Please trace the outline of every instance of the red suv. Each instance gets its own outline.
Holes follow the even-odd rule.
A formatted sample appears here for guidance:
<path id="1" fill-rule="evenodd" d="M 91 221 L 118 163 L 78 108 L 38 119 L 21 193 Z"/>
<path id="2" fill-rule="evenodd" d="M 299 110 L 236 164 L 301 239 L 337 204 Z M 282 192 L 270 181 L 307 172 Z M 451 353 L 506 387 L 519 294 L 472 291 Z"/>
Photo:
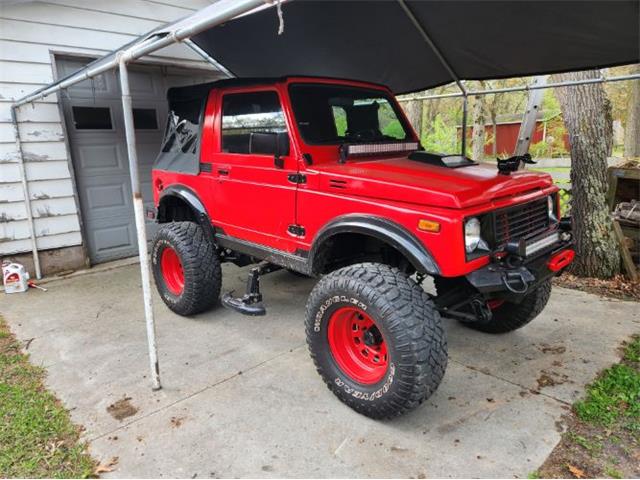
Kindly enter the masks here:
<path id="1" fill-rule="evenodd" d="M 549 175 L 518 169 L 527 158 L 515 157 L 488 166 L 461 156 L 426 153 L 389 88 L 365 82 L 303 77 L 269 79 L 234 79 L 169 90 L 170 112 L 162 149 L 153 170 L 155 216 L 160 224 L 152 249 L 153 272 L 158 289 L 166 305 L 179 315 L 192 315 L 209 309 L 220 300 L 222 262 L 251 266 L 244 296 L 223 295 L 223 305 L 250 316 L 265 314 L 258 277 L 283 267 L 295 274 L 319 278 L 306 303 L 306 334 L 312 359 L 329 388 L 344 402 L 361 413 L 377 419 L 399 415 L 417 406 L 437 389 L 447 366 L 447 344 L 440 316 L 452 317 L 475 329 L 492 333 L 508 332 L 524 326 L 542 311 L 550 297 L 551 279 L 573 260 L 570 223 L 561 219 L 557 191 Z M 434 279 L 437 295 L 428 295 L 420 285 L 427 276 Z"/>

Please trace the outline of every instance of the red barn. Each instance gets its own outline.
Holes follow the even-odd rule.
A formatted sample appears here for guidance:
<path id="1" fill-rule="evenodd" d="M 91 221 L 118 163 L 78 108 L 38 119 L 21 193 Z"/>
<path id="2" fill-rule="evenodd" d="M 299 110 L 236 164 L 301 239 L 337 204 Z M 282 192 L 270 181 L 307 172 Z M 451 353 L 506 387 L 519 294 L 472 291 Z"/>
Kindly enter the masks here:
<path id="1" fill-rule="evenodd" d="M 498 120 L 495 134 L 492 123 L 485 124 L 485 136 L 486 142 L 484 150 L 486 156 L 492 156 L 494 151 L 494 140 L 496 143 L 496 155 L 512 155 L 515 151 L 516 146 L 521 124 L 521 119 L 515 120 Z M 561 116 L 556 115 L 543 119 L 538 119 L 531 143 L 532 145 L 548 139 L 552 129 L 557 130 L 557 126 L 563 126 Z M 569 137 L 562 128 L 562 142 L 566 151 L 569 151 Z M 470 126 L 467 131 L 467 137 L 471 140 L 473 129 L 474 128 Z M 460 132 L 461 127 L 458 127 L 458 132 Z"/>

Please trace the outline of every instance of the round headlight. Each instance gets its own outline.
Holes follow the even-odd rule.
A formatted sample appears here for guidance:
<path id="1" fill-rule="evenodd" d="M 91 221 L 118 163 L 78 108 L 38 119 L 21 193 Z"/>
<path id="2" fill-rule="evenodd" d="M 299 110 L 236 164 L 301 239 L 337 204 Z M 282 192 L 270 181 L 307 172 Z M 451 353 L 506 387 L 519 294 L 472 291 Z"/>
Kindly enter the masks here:
<path id="1" fill-rule="evenodd" d="M 555 220 L 556 220 L 555 202 L 553 196 L 548 196 L 548 214 L 550 219 Z"/>
<path id="2" fill-rule="evenodd" d="M 464 232 L 465 234 L 465 248 L 467 253 L 473 252 L 477 247 L 480 241 L 481 226 L 479 218 L 473 217 L 466 221 Z"/>

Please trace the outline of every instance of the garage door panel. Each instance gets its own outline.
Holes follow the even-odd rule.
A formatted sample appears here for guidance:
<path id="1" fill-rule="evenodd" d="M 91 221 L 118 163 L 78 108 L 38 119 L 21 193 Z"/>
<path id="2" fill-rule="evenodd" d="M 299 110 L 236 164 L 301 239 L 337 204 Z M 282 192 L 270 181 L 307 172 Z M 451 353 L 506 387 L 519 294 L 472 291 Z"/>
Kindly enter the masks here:
<path id="1" fill-rule="evenodd" d="M 160 68 L 147 68 L 143 70 L 140 70 L 132 68 L 129 72 L 130 89 L 134 98 L 142 98 L 149 97 L 156 98 L 163 95 L 163 85 Z"/>
<path id="2" fill-rule="evenodd" d="M 121 179 L 117 179 L 119 180 L 109 184 L 103 183 L 91 186 L 85 185 L 86 194 L 84 195 L 86 206 L 91 212 L 93 216 L 103 214 L 102 216 L 117 215 L 121 212 L 112 212 L 111 209 L 126 209 L 127 212 L 131 207 L 131 203 L 129 191 Z"/>
<path id="3" fill-rule="evenodd" d="M 108 71 L 90 79 L 80 82 L 68 88 L 67 92 L 70 97 L 82 98 L 109 97 L 119 98 L 119 89 L 113 71 Z M 84 59 L 63 59 L 65 60 L 56 62 L 60 78 L 76 72 L 88 64 L 92 60 Z"/>
<path id="4" fill-rule="evenodd" d="M 115 137 L 112 143 L 103 144 L 104 138 L 97 144 L 76 145 L 75 151 L 76 155 L 76 169 L 78 174 L 83 177 L 93 177 L 101 175 L 113 175 L 115 174 L 128 175 L 128 166 L 121 147 L 122 146 L 115 144 Z"/>
<path id="5" fill-rule="evenodd" d="M 155 141 L 141 144 L 139 144 L 137 149 L 139 165 L 140 170 L 146 170 L 150 171 L 160 151 L 160 145 L 161 139 L 159 134 Z"/>
<path id="6" fill-rule="evenodd" d="M 124 216 L 116 220 L 112 219 L 102 222 L 95 222 L 89 234 L 89 247 L 93 254 L 94 261 L 106 261 L 114 258 L 118 258 L 136 251 L 135 243 L 136 239 L 135 229 L 133 219 L 129 216 Z"/>

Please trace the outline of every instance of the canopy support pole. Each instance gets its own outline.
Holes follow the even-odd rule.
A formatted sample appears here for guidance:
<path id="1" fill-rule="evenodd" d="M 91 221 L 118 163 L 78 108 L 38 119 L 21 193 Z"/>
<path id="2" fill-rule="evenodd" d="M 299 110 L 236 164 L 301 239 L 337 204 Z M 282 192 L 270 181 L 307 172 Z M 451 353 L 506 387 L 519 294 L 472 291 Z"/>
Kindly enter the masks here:
<path id="1" fill-rule="evenodd" d="M 462 137 L 461 142 L 461 156 L 465 157 L 466 147 L 466 128 L 467 120 L 468 98 L 469 94 L 458 74 L 457 74 L 439 49 L 404 0 L 397 0 L 400 6 L 422 37 L 425 42 L 431 49 L 449 74 L 454 80 L 461 92 L 459 96 L 463 97 Z"/>
<path id="2" fill-rule="evenodd" d="M 462 133 L 461 142 L 461 156 L 465 158 L 466 152 L 466 142 L 467 138 L 466 131 L 468 111 L 468 95 L 463 95 L 463 101 L 462 120 L 461 135 Z"/>
<path id="3" fill-rule="evenodd" d="M 120 82 L 125 131 L 131 182 L 140 264 L 144 307 L 152 385 L 152 389 L 157 390 L 161 388 L 154 316 L 151 295 L 151 286 L 147 245 L 146 228 L 143 207 L 143 200 L 140 186 L 134 122 L 133 116 L 132 101 L 129 82 L 128 72 L 124 55 L 120 55 L 119 62 Z"/>
<path id="4" fill-rule="evenodd" d="M 41 279 L 42 277 L 37 244 L 37 241 L 31 204 L 31 200 L 26 173 L 21 137 L 19 129 L 17 108 L 13 105 L 10 111 L 14 134 L 20 174 L 28 225 L 35 273 L 37 279 Z"/>
<path id="5" fill-rule="evenodd" d="M 186 39 L 183 43 L 210 64 L 216 69 L 222 72 L 230 78 L 235 78 L 235 75 L 231 72 L 225 67 L 219 63 L 196 44 L 190 39 Z"/>

